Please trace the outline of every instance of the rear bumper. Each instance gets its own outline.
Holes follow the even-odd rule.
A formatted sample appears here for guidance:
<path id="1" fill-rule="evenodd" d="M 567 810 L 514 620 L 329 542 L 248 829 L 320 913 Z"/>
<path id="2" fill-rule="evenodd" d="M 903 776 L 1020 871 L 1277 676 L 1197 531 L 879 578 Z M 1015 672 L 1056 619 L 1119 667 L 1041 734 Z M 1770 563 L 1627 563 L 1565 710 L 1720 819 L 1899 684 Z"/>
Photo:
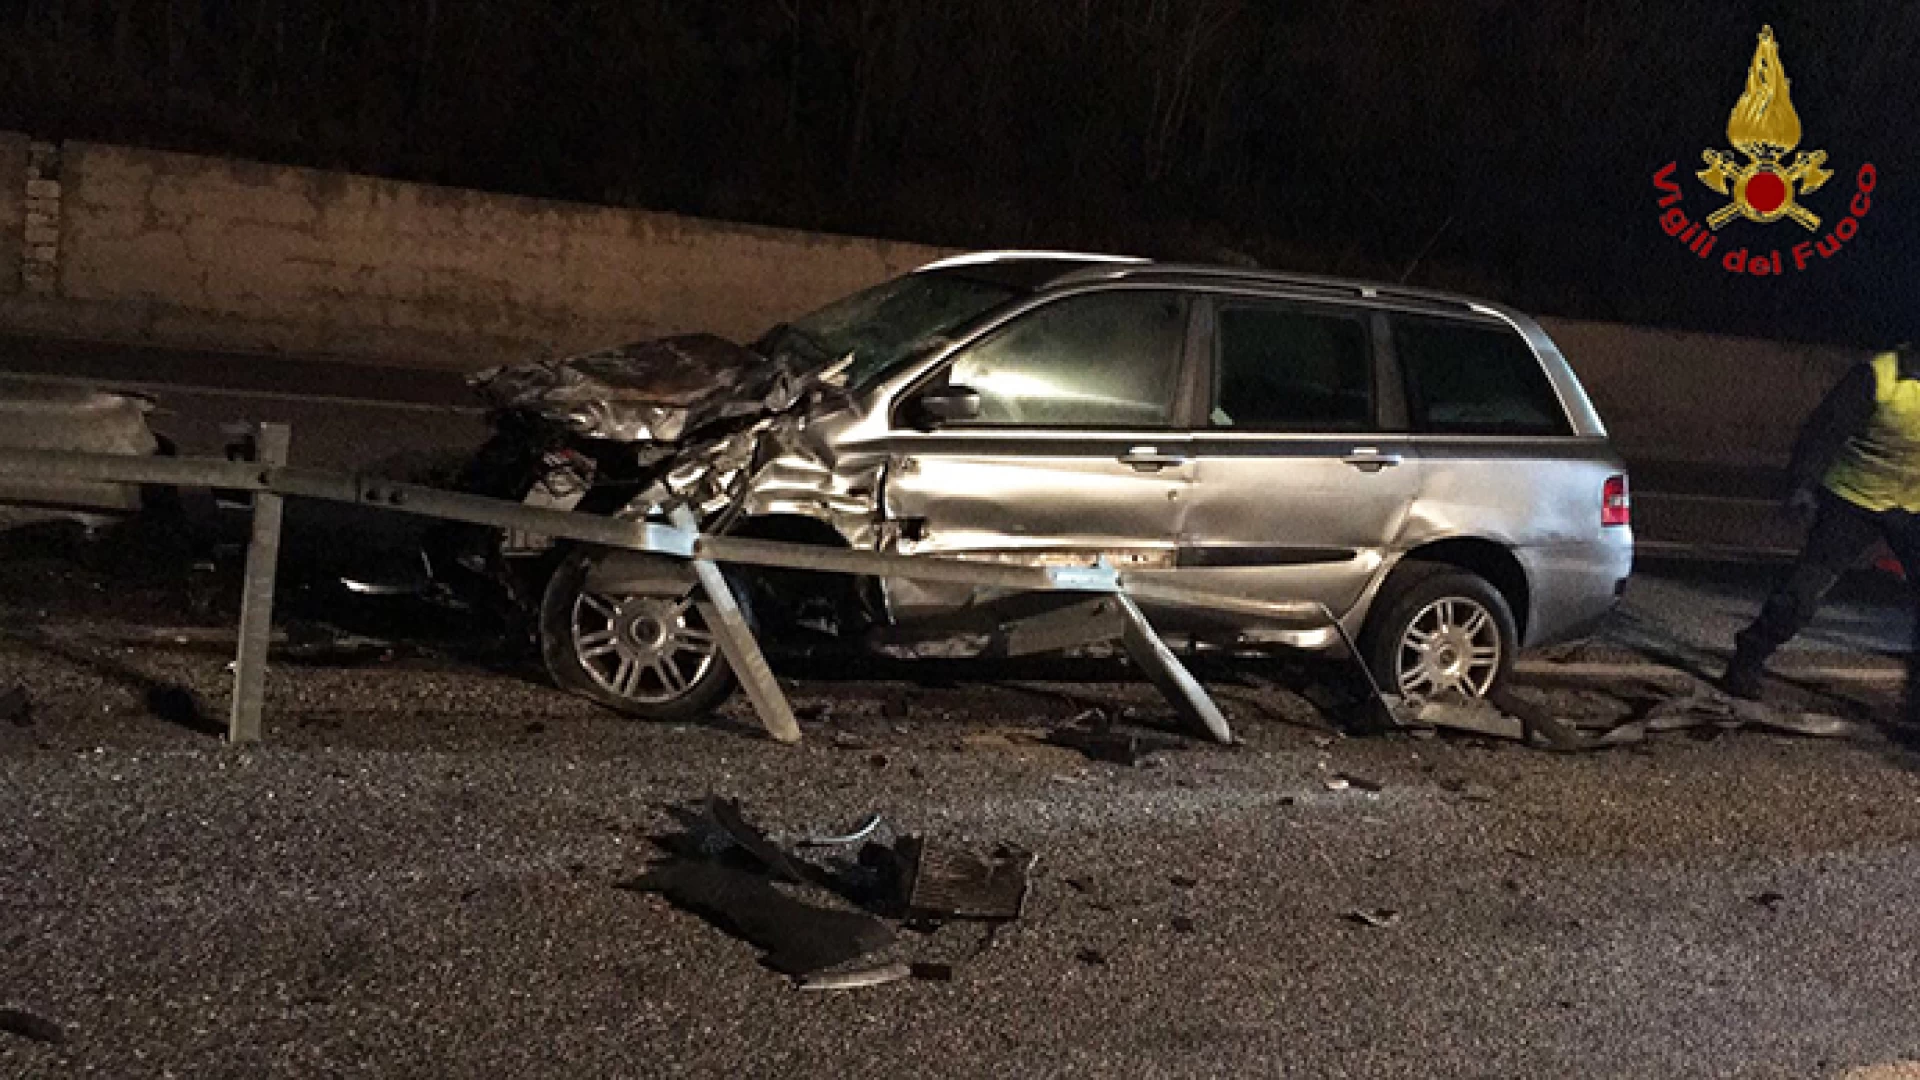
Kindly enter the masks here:
<path id="1" fill-rule="evenodd" d="M 1539 647 L 1585 636 L 1594 631 L 1618 605 L 1633 565 L 1633 540 L 1630 528 L 1610 529 L 1597 541 L 1535 547 L 1516 552 L 1530 580 L 1530 598 L 1525 647 Z"/>

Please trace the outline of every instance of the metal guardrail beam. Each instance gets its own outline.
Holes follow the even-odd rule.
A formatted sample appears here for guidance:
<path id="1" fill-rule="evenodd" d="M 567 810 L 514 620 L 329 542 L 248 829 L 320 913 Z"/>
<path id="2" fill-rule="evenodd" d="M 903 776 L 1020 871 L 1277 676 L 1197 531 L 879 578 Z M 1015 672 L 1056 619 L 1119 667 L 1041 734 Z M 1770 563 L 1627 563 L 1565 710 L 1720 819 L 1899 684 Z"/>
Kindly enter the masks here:
<path id="1" fill-rule="evenodd" d="M 944 556 L 894 554 L 701 534 L 692 515 L 683 511 L 672 526 L 553 510 L 360 475 L 284 466 L 288 431 L 281 425 L 262 425 L 262 462 L 0 449 L 0 473 L 25 473 L 47 479 L 240 490 L 255 493 L 254 541 L 249 554 L 231 737 L 237 743 L 258 738 L 266 627 L 270 620 L 281 497 L 312 498 L 444 520 L 529 532 L 613 549 L 671 557 L 689 562 L 707 597 L 702 609 L 771 736 L 786 743 L 801 737 L 791 711 L 715 564 L 728 563 L 945 582 L 1019 591 L 1057 591 L 1117 595 L 1122 639 L 1129 652 L 1181 715 L 1223 743 L 1233 738 L 1218 707 L 1141 614 L 1136 602 L 1198 608 L 1280 622 L 1312 621 L 1333 627 L 1365 668 L 1345 628 L 1322 603 L 1276 602 L 1202 592 L 1146 578 L 1128 579 L 1108 567 L 1021 566 Z"/>

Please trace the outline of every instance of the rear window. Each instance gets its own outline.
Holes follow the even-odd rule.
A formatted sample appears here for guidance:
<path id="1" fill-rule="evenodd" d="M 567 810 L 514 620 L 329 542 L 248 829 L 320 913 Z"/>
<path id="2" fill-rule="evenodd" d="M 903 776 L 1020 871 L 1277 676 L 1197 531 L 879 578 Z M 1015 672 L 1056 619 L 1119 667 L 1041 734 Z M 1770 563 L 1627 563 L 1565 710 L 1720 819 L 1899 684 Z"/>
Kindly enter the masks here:
<path id="1" fill-rule="evenodd" d="M 1259 430 L 1358 431 L 1374 427 L 1371 354 L 1365 327 L 1360 318 L 1274 306 L 1234 304 L 1219 309 L 1215 388 L 1210 417 L 1211 427 Z"/>
<path id="2" fill-rule="evenodd" d="M 1416 431 L 1438 434 L 1533 436 L 1564 436 L 1572 432 L 1552 385 L 1530 347 L 1518 334 L 1504 327 L 1479 326 L 1398 315 L 1392 319 L 1395 351 L 1406 377 L 1411 415 Z"/>

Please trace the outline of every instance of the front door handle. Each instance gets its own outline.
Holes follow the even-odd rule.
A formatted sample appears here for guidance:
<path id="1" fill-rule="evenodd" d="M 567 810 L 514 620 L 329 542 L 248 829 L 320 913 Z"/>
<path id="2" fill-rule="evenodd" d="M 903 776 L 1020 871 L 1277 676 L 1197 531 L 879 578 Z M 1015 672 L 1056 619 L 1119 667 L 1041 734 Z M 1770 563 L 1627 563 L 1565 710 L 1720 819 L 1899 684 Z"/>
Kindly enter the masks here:
<path id="1" fill-rule="evenodd" d="M 1342 459 L 1347 464 L 1365 472 L 1377 472 L 1385 468 L 1400 465 L 1403 461 L 1403 456 L 1397 453 L 1382 453 L 1378 448 L 1368 447 L 1357 447 Z"/>
<path id="2" fill-rule="evenodd" d="M 1177 454 L 1161 453 L 1155 446 L 1135 446 L 1119 457 L 1119 461 L 1128 465 L 1139 471 L 1158 471 L 1166 467 L 1182 465 L 1188 460 L 1184 455 Z"/>

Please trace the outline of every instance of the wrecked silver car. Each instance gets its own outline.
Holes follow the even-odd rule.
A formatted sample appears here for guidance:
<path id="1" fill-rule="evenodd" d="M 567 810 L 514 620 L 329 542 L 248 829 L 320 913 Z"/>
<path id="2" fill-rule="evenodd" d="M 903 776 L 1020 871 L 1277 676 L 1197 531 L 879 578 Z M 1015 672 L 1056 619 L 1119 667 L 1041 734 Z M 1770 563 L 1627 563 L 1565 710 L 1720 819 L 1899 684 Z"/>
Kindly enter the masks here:
<path id="1" fill-rule="evenodd" d="M 1592 405 L 1552 342 L 1531 318 L 1474 300 L 1392 286 L 1091 256 L 1001 252 L 944 260 L 837 302 L 742 347 L 711 336 L 678 337 L 476 374 L 472 382 L 492 407 L 493 437 L 464 470 L 468 490 L 577 512 L 658 519 L 690 507 L 706 531 L 904 554 L 927 553 L 1030 564 L 1109 564 L 1135 577 L 1164 575 L 1210 593 L 1325 604 L 1360 641 L 1386 690 L 1418 698 L 1493 692 L 1522 647 L 1578 636 L 1615 604 L 1632 562 L 1626 477 Z M 434 569 L 527 614 L 556 683 L 636 716 L 674 720 L 714 708 L 735 684 L 676 561 L 554 545 L 534 536 L 466 533 L 429 551 Z M 964 586 L 780 571 L 728 573 L 763 637 L 813 633 L 894 643 L 994 626 L 1011 608 L 1056 602 Z M 1331 626 L 1247 621 L 1218 611 L 1152 611 L 1156 627 L 1209 647 L 1334 649 L 1341 638 Z"/>

